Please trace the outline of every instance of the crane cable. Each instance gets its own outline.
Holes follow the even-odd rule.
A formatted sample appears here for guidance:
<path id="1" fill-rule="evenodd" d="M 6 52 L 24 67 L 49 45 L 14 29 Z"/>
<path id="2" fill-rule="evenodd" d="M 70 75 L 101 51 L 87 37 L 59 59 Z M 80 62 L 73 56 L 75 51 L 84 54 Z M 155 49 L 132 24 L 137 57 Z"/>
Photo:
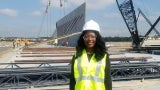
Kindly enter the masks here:
<path id="1" fill-rule="evenodd" d="M 61 7 L 63 11 L 61 12 L 63 12 L 63 16 L 65 16 L 66 12 L 65 3 L 69 2 L 66 0 L 67 1 L 63 0 L 64 1 L 60 0 L 60 7 Z"/>
<path id="2" fill-rule="evenodd" d="M 152 11 L 148 9 L 150 8 L 145 9 L 147 8 L 146 7 L 143 0 L 142 1 L 142 5 L 144 9 L 145 13 L 147 16 L 149 20 L 151 20 L 150 16 L 148 12 Z M 157 31 L 155 31 L 155 34 L 159 35 L 159 32 Z M 146 1 L 147 0 L 145 0 L 145 1 Z M 157 34 L 157 32 L 158 32 L 158 33 Z"/>
<path id="3" fill-rule="evenodd" d="M 42 27 L 44 23 L 44 21 L 46 14 L 43 14 L 42 20 L 40 26 L 39 30 L 40 30 L 37 35 L 37 37 L 40 37 L 40 35 L 42 31 Z"/>
<path id="4" fill-rule="evenodd" d="M 39 29 L 40 31 L 38 32 L 38 36 L 37 37 L 40 37 L 41 32 L 42 33 L 42 29 L 45 21 L 45 18 L 47 18 L 47 21 L 46 22 L 47 22 L 47 25 L 46 26 L 47 26 L 47 30 L 46 30 L 47 31 L 46 34 L 48 37 L 49 35 L 47 35 L 47 34 L 49 34 L 50 31 L 48 30 L 51 29 L 51 19 L 50 18 L 51 18 L 51 12 L 50 15 L 48 15 L 48 12 L 50 12 L 48 11 L 51 4 L 51 1 L 50 0 L 48 0 L 48 3 L 45 10 L 45 13 L 43 14 L 42 21 L 41 20 L 40 29 Z M 45 33 L 43 33 L 45 35 Z M 49 21 L 50 20 L 50 22 Z M 49 17 L 50 16 L 50 17 Z M 48 23 L 49 22 L 49 23 Z M 50 24 L 49 23 L 50 23 Z"/>
<path id="5" fill-rule="evenodd" d="M 144 11 L 148 18 L 150 19 L 148 12 L 149 11 L 147 7 L 146 9 L 146 7 L 143 0 L 140 1 L 142 1 L 142 5 L 144 9 Z M 145 0 L 145 1 L 146 1 L 147 0 Z"/>

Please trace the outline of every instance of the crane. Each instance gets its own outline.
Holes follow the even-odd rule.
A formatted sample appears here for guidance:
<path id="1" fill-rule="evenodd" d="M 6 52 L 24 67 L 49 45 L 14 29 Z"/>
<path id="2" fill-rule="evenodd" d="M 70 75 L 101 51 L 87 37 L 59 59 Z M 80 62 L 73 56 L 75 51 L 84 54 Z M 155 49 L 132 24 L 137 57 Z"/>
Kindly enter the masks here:
<path id="1" fill-rule="evenodd" d="M 160 15 L 157 19 L 153 25 L 150 21 L 139 8 L 138 10 L 139 12 L 138 16 L 139 18 L 139 14 L 140 14 L 144 17 L 147 22 L 151 27 L 150 28 L 147 32 L 143 37 L 144 38 L 140 38 L 140 36 L 138 32 L 137 24 L 138 18 L 137 19 L 136 16 L 132 0 L 124 0 L 124 3 L 123 1 L 120 5 L 118 1 L 119 0 L 116 0 L 117 5 L 121 14 L 130 33 L 132 38 L 132 44 L 133 50 L 156 50 L 158 49 L 159 51 L 160 47 L 160 34 L 159 32 L 155 27 L 158 23 L 160 20 Z M 150 33 L 152 33 L 150 32 L 154 30 L 156 32 L 157 36 L 151 37 L 151 39 L 148 38 Z"/>

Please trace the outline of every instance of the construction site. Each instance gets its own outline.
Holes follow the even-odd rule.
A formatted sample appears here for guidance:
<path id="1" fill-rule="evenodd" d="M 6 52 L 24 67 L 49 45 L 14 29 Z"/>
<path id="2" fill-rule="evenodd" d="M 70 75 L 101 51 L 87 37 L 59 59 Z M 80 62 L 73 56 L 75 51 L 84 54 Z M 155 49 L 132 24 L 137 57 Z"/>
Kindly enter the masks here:
<path id="1" fill-rule="evenodd" d="M 13 41 L 1 41 L 0 44 L 0 90 L 69 90 L 69 82 L 71 70 L 70 66 L 72 58 L 76 51 L 76 43 L 78 38 L 81 33 L 82 28 L 85 22 L 85 15 L 86 3 L 83 4 L 59 20 L 56 24 L 56 30 L 53 34 L 53 37 L 42 41 L 32 41 L 27 45 L 24 43 L 18 46 L 13 46 Z M 133 40 L 132 42 L 106 42 L 105 44 L 109 54 L 109 59 L 111 63 L 112 90 L 149 90 L 153 89 L 155 90 L 159 90 L 160 86 L 159 87 L 160 81 L 160 57 L 159 53 L 160 45 L 160 36 L 158 31 L 155 27 L 159 21 L 160 17 L 157 18 L 154 24 L 153 24 L 143 15 L 146 20 L 149 24 L 151 26 L 147 33 L 141 39 L 138 33 L 138 29 L 136 25 L 137 19 L 133 6 L 132 0 L 126 0 L 120 4 L 117 0 L 117 5 Z M 157 35 L 153 36 L 149 36 L 151 31 L 155 31 Z M 140 10 L 141 14 L 144 13 Z"/>
<path id="2" fill-rule="evenodd" d="M 28 48 L 10 48 L 2 50 L 1 54 L 0 73 L 0 89 L 7 90 L 44 90 L 48 89 L 57 90 L 68 90 L 69 88 L 68 84 L 69 84 L 70 67 L 70 63 L 73 55 L 75 52 L 75 48 L 73 47 L 62 47 L 50 45 L 44 43 L 42 44 L 37 46 L 35 45 Z M 160 74 L 160 59 L 159 61 L 160 56 L 158 55 L 143 54 L 133 53 L 129 53 L 125 51 L 126 49 L 131 48 L 131 42 L 127 42 L 125 43 L 119 42 L 115 43 L 110 41 L 111 47 L 108 48 L 108 52 L 110 53 L 111 69 L 112 78 L 113 90 L 147 90 L 151 90 L 151 88 L 157 90 L 159 89 L 160 79 L 159 80 Z M 115 45 L 119 44 L 119 46 Z M 7 42 L 2 42 L 5 43 Z"/>

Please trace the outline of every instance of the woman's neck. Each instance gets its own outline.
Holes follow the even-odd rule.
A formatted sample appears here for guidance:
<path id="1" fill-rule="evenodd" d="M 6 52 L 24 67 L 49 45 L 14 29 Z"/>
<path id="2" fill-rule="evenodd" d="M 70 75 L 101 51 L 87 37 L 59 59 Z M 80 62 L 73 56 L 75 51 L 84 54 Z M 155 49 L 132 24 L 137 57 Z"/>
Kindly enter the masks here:
<path id="1" fill-rule="evenodd" d="M 87 48 L 86 50 L 87 54 L 93 54 L 93 50 L 94 52 L 93 48 Z"/>

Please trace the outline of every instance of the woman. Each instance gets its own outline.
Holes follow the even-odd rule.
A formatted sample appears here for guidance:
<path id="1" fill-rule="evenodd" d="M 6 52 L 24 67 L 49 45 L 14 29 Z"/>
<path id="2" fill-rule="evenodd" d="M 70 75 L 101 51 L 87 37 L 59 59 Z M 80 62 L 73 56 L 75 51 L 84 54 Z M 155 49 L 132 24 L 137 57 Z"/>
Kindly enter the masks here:
<path id="1" fill-rule="evenodd" d="M 71 71 L 70 86 L 70 90 L 112 90 L 112 86 L 110 70 L 110 63 L 107 52 L 106 51 L 105 43 L 100 34 L 100 30 L 99 26 L 95 21 L 91 20 L 85 23 L 87 24 L 84 25 L 82 34 L 81 34 L 77 43 L 76 52 L 72 59 L 71 66 Z"/>

